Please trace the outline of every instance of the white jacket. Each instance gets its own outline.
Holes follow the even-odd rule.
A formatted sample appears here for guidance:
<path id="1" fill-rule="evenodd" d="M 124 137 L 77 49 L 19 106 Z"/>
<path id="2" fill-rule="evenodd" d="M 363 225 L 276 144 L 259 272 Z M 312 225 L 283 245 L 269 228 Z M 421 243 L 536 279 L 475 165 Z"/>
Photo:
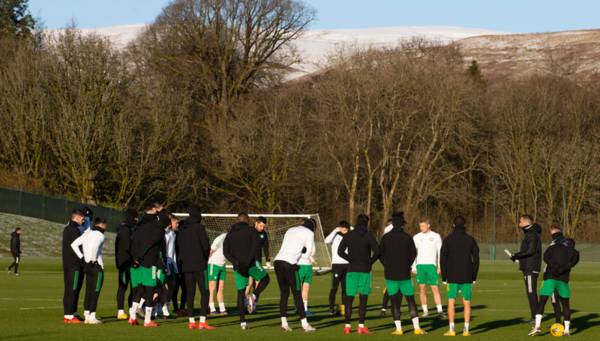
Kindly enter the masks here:
<path id="1" fill-rule="evenodd" d="M 332 262 L 332 264 L 348 264 L 348 261 L 347 261 L 338 255 L 338 251 L 339 245 L 343 238 L 343 234 L 339 233 L 337 228 L 336 227 L 325 239 L 325 243 L 327 244 L 331 244 Z"/>
<path id="2" fill-rule="evenodd" d="M 211 245 L 211 250 L 212 254 L 210 255 L 208 260 L 208 264 L 211 264 L 219 266 L 225 266 L 226 262 L 225 257 L 223 253 L 223 243 L 227 234 L 223 233 L 216 237 Z"/>
<path id="3" fill-rule="evenodd" d="M 75 253 L 80 259 L 83 258 L 86 263 L 92 262 L 96 262 L 104 269 L 102 254 L 103 243 L 105 238 L 103 233 L 92 228 L 88 229 L 80 236 L 72 242 L 71 247 Z M 79 248 L 81 245 L 83 252 L 83 255 Z"/>
<path id="4" fill-rule="evenodd" d="M 274 260 L 281 260 L 293 265 L 298 263 L 303 254 L 302 249 L 307 248 L 305 254 L 312 255 L 314 248 L 314 232 L 303 226 L 298 226 L 288 229 L 286 232 L 283 239 L 280 250 Z"/>

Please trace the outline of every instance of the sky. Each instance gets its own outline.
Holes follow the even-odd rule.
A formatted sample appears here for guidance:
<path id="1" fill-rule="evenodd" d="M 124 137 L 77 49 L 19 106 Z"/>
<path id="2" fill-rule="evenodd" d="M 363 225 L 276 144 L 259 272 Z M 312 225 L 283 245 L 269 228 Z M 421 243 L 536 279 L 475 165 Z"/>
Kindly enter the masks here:
<path id="1" fill-rule="evenodd" d="M 392 26 L 455 26 L 488 29 L 507 32 L 541 32 L 596 28 L 600 28 L 600 1 L 596 0 L 305 0 L 306 3 L 317 10 L 317 18 L 309 28 L 320 29 L 385 27 Z M 94 28 L 128 24 L 151 23 L 170 0 L 29 0 L 31 13 L 35 16 L 41 18 L 46 28 L 62 28 L 74 19 L 79 28 Z"/>

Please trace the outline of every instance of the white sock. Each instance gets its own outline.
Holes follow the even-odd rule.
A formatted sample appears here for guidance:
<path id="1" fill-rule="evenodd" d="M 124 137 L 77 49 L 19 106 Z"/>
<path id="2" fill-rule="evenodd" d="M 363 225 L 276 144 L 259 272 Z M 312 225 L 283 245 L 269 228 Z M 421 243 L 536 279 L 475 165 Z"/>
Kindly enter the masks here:
<path id="1" fill-rule="evenodd" d="M 91 312 L 89 317 L 90 317 L 91 320 L 96 320 L 96 312 Z"/>
<path id="2" fill-rule="evenodd" d="M 64 318 L 68 319 L 72 319 L 75 317 L 72 315 L 64 315 Z"/>
<path id="3" fill-rule="evenodd" d="M 441 304 L 437 304 L 439 305 L 436 305 L 437 311 L 438 313 L 442 313 L 443 312 L 443 308 Z"/>
<path id="4" fill-rule="evenodd" d="M 542 319 L 542 315 L 538 314 L 535 317 L 535 328 L 540 328 Z"/>
<path id="5" fill-rule="evenodd" d="M 454 331 L 455 329 L 455 323 L 451 322 L 450 321 L 449 326 L 450 331 Z"/>
<path id="6" fill-rule="evenodd" d="M 84 312 L 84 317 L 86 320 L 89 319 L 90 315 L 90 311 L 86 310 Z"/>
<path id="7" fill-rule="evenodd" d="M 145 312 L 144 323 L 146 324 L 151 322 L 152 316 L 153 307 L 147 307 L 145 308 Z"/>
<path id="8" fill-rule="evenodd" d="M 469 322 L 465 322 L 464 325 L 463 330 L 467 332 L 469 331 Z"/>
<path id="9" fill-rule="evenodd" d="M 119 309 L 121 310 L 118 310 L 118 315 L 126 314 L 125 313 L 123 309 Z"/>
<path id="10" fill-rule="evenodd" d="M 402 328 L 401 321 L 399 320 L 395 320 L 394 323 L 397 330 L 402 330 Z"/>
<path id="11" fill-rule="evenodd" d="M 304 307 L 306 312 L 308 309 L 308 300 L 304 300 L 303 303 L 304 301 Z"/>
<path id="12" fill-rule="evenodd" d="M 168 316 L 166 317 L 170 316 L 169 308 L 168 305 L 163 305 L 162 310 L 162 312 L 163 316 Z"/>
<path id="13" fill-rule="evenodd" d="M 200 316 L 199 322 L 201 323 L 205 323 L 206 321 L 206 316 Z"/>
<path id="14" fill-rule="evenodd" d="M 416 330 L 420 329 L 419 320 L 419 319 L 420 318 L 416 317 L 412 319 L 413 326 L 415 330 Z"/>
<path id="15" fill-rule="evenodd" d="M 309 326 L 309 324 L 306 318 L 304 318 L 300 320 L 301 322 L 302 327 L 305 328 Z"/>
<path id="16" fill-rule="evenodd" d="M 359 326 L 358 324 L 359 328 L 363 328 L 366 326 L 363 324 L 359 324 Z"/>
<path id="17" fill-rule="evenodd" d="M 345 324 L 345 328 L 346 327 L 350 328 L 352 326 L 349 324 Z"/>
<path id="18" fill-rule="evenodd" d="M 130 313 L 129 319 L 134 319 L 136 318 L 136 314 L 138 307 L 139 303 L 135 302 L 133 302 L 131 307 L 129 311 Z"/>
<path id="19" fill-rule="evenodd" d="M 220 312 L 222 312 L 226 311 L 225 303 L 223 302 L 219 302 L 219 308 Z"/>
<path id="20" fill-rule="evenodd" d="M 426 305 L 422 305 L 422 310 L 424 313 L 428 313 L 428 306 Z"/>
<path id="21" fill-rule="evenodd" d="M 240 323 L 241 327 L 247 327 L 247 322 L 242 322 Z"/>
<path id="22" fill-rule="evenodd" d="M 215 306 L 213 302 L 210 302 L 209 304 L 209 308 L 211 313 L 216 311 L 216 310 Z"/>
<path id="23" fill-rule="evenodd" d="M 281 323 L 282 327 L 287 327 L 288 325 L 287 317 L 281 317 Z"/>
<path id="24" fill-rule="evenodd" d="M 195 318 L 193 317 L 189 317 L 188 322 L 191 323 L 195 323 Z"/>
<path id="25" fill-rule="evenodd" d="M 564 325 L 565 329 L 564 331 L 567 333 L 570 333 L 570 321 L 564 321 Z"/>

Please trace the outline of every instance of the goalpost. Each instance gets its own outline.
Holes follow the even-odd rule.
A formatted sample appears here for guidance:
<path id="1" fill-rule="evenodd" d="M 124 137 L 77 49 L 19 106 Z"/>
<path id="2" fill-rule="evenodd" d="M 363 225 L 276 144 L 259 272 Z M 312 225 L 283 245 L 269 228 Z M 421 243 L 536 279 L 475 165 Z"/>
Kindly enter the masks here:
<path id="1" fill-rule="evenodd" d="M 324 241 L 324 235 L 322 225 L 318 214 L 249 214 L 250 218 L 250 224 L 253 228 L 256 217 L 261 216 L 267 218 L 267 225 L 266 230 L 268 234 L 271 258 L 271 262 L 279 251 L 285 233 L 289 228 L 303 224 L 303 219 L 312 218 L 316 221 L 315 236 L 315 243 L 316 251 L 314 256 L 315 262 L 312 269 L 319 272 L 331 269 L 331 259 L 329 249 Z M 211 243 L 219 234 L 229 231 L 230 227 L 237 221 L 237 214 L 226 214 L 202 213 L 202 223 L 205 227 Z M 176 216 L 183 218 L 189 217 L 187 213 L 175 213 Z"/>

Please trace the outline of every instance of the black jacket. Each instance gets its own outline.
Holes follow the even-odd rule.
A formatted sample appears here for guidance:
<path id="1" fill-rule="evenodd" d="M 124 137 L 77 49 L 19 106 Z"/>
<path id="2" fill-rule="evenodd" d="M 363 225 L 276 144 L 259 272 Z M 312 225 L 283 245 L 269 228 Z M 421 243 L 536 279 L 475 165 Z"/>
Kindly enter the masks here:
<path id="1" fill-rule="evenodd" d="M 547 265 L 544 274 L 544 279 L 551 279 L 569 282 L 571 269 L 579 262 L 579 252 L 575 249 L 573 244 L 569 242 L 569 240 L 565 239 L 561 232 L 553 235 L 553 240 L 549 247 L 546 250 L 544 254 L 544 261 Z"/>
<path id="2" fill-rule="evenodd" d="M 541 226 L 537 224 L 524 228 L 524 239 L 522 240 L 519 252 L 515 253 L 512 258 L 513 260 L 519 260 L 519 266 L 520 270 L 526 273 L 528 272 L 539 273 L 541 269 L 542 249 L 541 236 L 540 238 L 541 230 Z"/>
<path id="3" fill-rule="evenodd" d="M 201 217 L 190 213 L 190 217 L 185 221 L 181 227 L 176 241 L 177 241 L 179 253 L 177 255 L 178 260 L 181 262 L 181 272 L 193 272 L 202 271 L 207 268 L 207 262 L 210 251 L 210 246 L 209 239 L 204 226 L 201 223 Z"/>
<path id="4" fill-rule="evenodd" d="M 480 261 L 479 256 L 479 249 L 477 243 L 473 237 L 466 233 L 464 226 L 456 226 L 450 234 L 444 239 L 440 254 L 440 264 L 442 275 L 442 279 L 444 282 L 460 284 L 471 283 L 476 281 L 478 273 Z"/>
<path id="5" fill-rule="evenodd" d="M 70 221 L 65 227 L 63 231 L 62 244 L 62 257 L 63 269 L 79 269 L 81 266 L 81 262 L 71 247 L 72 242 L 80 236 L 81 234 L 79 227 L 81 227 L 76 222 Z"/>
<path id="6" fill-rule="evenodd" d="M 157 214 L 145 214 L 140 223 L 133 234 L 131 251 L 134 262 L 138 263 L 142 266 L 147 267 L 155 266 L 162 269 L 166 266 L 162 258 L 162 254 L 164 241 L 165 228 L 170 222 L 169 218 L 162 213 Z"/>
<path id="7" fill-rule="evenodd" d="M 386 280 L 406 280 L 411 278 L 411 267 L 417 255 L 416 247 L 413 238 L 403 230 L 402 226 L 394 226 L 393 229 L 384 235 L 379 245 L 380 260 L 384 267 L 384 275 Z"/>
<path id="8" fill-rule="evenodd" d="M 338 255 L 349 262 L 348 272 L 370 272 L 372 268 L 372 264 L 379 258 L 379 247 L 375 238 L 368 230 L 366 223 L 357 223 L 355 229 L 346 234 L 340 243 L 338 250 Z"/>
<path id="9" fill-rule="evenodd" d="M 131 249 L 133 229 L 134 229 L 136 224 L 135 217 L 130 216 L 126 215 L 123 222 L 120 223 L 117 229 L 117 234 L 115 242 L 115 259 L 117 268 L 121 268 L 123 266 L 130 265 L 133 260 Z"/>
<path id="10" fill-rule="evenodd" d="M 269 242 L 268 233 L 265 231 L 259 232 L 257 231 L 258 236 L 260 240 L 260 241 L 256 256 L 256 260 L 260 262 L 262 261 L 263 252 L 264 250 L 265 261 L 269 262 L 270 261 L 270 257 Z"/>
<path id="11" fill-rule="evenodd" d="M 11 240 L 10 249 L 11 253 L 18 256 L 21 254 L 20 243 L 20 235 L 16 232 L 13 231 L 11 234 Z"/>
<path id="12" fill-rule="evenodd" d="M 224 255 L 229 262 L 231 262 L 235 270 L 243 275 L 248 275 L 248 269 L 255 263 L 256 259 L 257 250 L 260 244 L 260 240 L 255 229 L 246 223 L 242 222 L 238 222 L 232 226 L 224 241 L 223 248 Z"/>

